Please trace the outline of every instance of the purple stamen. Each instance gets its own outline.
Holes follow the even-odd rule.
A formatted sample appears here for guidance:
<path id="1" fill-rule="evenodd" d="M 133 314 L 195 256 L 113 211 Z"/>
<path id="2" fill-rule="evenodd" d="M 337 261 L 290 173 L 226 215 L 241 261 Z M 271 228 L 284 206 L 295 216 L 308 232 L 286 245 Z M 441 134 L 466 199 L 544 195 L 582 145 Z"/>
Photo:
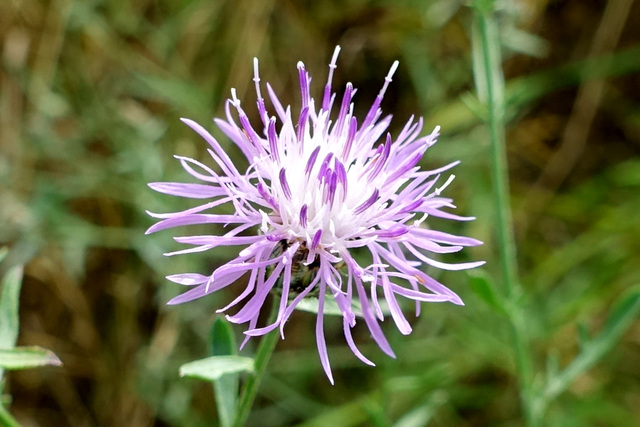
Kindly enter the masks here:
<path id="1" fill-rule="evenodd" d="M 308 178 L 314 166 L 320 150 L 321 148 L 319 145 L 312 153 L 309 158 L 305 169 L 305 174 Z"/>
<path id="2" fill-rule="evenodd" d="M 260 87 L 259 66 L 257 58 L 254 58 L 254 76 L 253 81 L 254 81 L 257 98 L 257 105 L 259 114 L 262 121 L 265 126 L 267 125 L 268 121 L 268 115 L 263 97 L 262 98 Z"/>
<path id="3" fill-rule="evenodd" d="M 348 161 L 353 142 L 357 132 L 357 121 L 356 117 L 352 117 L 349 126 L 347 137 L 344 148 L 343 147 L 342 158 L 343 160 Z"/>
<path id="4" fill-rule="evenodd" d="M 331 174 L 330 172 L 328 179 L 329 179 L 328 194 L 328 202 L 331 207 L 333 206 L 337 184 L 337 174 L 336 172 L 332 172 Z"/>
<path id="5" fill-rule="evenodd" d="M 392 228 L 385 230 L 377 230 L 375 234 L 379 237 L 386 238 L 393 238 L 401 236 L 409 232 L 409 231 L 408 227 L 401 225 L 399 225 Z"/>
<path id="6" fill-rule="evenodd" d="M 366 117 L 362 125 L 362 128 L 365 129 L 373 122 L 375 117 L 379 114 L 379 109 L 381 102 L 384 97 L 385 92 L 388 86 L 392 80 L 392 77 L 396 70 L 400 62 L 395 61 L 392 66 L 388 74 L 385 78 L 385 82 L 382 88 L 377 96 Z"/>
<path id="7" fill-rule="evenodd" d="M 280 160 L 278 148 L 278 138 L 276 133 L 275 124 L 276 120 L 275 117 L 272 117 L 269 122 L 268 127 L 268 138 L 270 150 L 270 154 L 276 163 L 280 164 Z"/>
<path id="8" fill-rule="evenodd" d="M 346 170 L 342 162 L 336 159 L 334 163 L 335 163 L 335 172 L 337 176 L 338 183 L 342 186 L 343 189 L 342 200 L 343 203 L 346 199 L 348 186 Z"/>
<path id="9" fill-rule="evenodd" d="M 400 177 L 405 175 L 411 169 L 416 166 L 423 156 L 423 153 L 417 153 L 388 177 L 385 181 L 385 185 L 389 184 L 393 182 Z"/>
<path id="10" fill-rule="evenodd" d="M 251 144 L 252 144 L 257 148 L 262 151 L 264 149 L 260 143 L 260 138 L 252 127 L 245 113 L 241 110 L 239 106 L 238 107 L 240 112 L 239 119 L 243 130 L 245 135 Z"/>
<path id="11" fill-rule="evenodd" d="M 340 51 L 340 46 L 336 46 L 331 62 L 329 66 L 329 72 L 327 81 L 324 92 L 322 107 L 323 111 L 329 111 L 331 104 L 330 104 L 332 96 L 331 95 L 331 90 L 333 74 L 334 71 L 337 67 L 336 63 L 338 55 Z"/>
<path id="12" fill-rule="evenodd" d="M 279 180 L 285 196 L 287 200 L 291 200 L 291 192 L 286 177 L 286 172 L 284 167 L 280 170 L 279 175 Z"/>
<path id="13" fill-rule="evenodd" d="M 363 212 L 375 203 L 378 198 L 379 194 L 379 190 L 375 189 L 370 197 L 364 202 L 353 210 L 355 214 L 360 214 Z"/>
<path id="14" fill-rule="evenodd" d="M 260 181 L 256 186 L 256 188 L 261 197 L 272 207 L 277 210 L 279 209 L 279 206 L 275 199 L 268 193 L 264 186 Z"/>
<path id="15" fill-rule="evenodd" d="M 347 116 L 348 109 L 354 94 L 353 86 L 351 83 L 347 83 L 341 106 L 339 113 L 338 118 L 333 130 L 333 134 L 337 137 L 341 135 L 345 120 Z"/>
<path id="16" fill-rule="evenodd" d="M 333 153 L 329 153 L 324 159 L 319 170 L 318 177 L 319 180 L 322 180 L 322 177 L 323 179 L 328 168 L 328 165 L 331 160 L 333 156 Z"/>
<path id="17" fill-rule="evenodd" d="M 298 123 L 297 136 L 297 141 L 302 144 L 304 141 L 304 137 L 307 123 L 309 114 L 309 108 L 307 107 L 302 109 L 299 119 Z M 302 146 L 301 144 L 301 148 L 302 150 Z"/>
<path id="18" fill-rule="evenodd" d="M 410 203 L 401 209 L 398 213 L 399 214 L 403 214 L 407 213 L 412 212 L 422 205 L 424 202 L 421 198 Z"/>
<path id="19" fill-rule="evenodd" d="M 318 248 L 322 234 L 322 230 L 320 229 L 318 230 L 317 230 L 313 237 L 311 245 L 311 249 L 314 250 Z"/>
<path id="20" fill-rule="evenodd" d="M 375 178 L 386 164 L 390 153 L 390 149 L 392 140 L 390 134 L 387 134 L 386 142 L 378 149 L 382 148 L 381 152 L 380 157 L 376 159 L 374 167 L 369 174 L 369 178 L 371 179 Z"/>
<path id="21" fill-rule="evenodd" d="M 307 226 L 307 214 L 308 208 L 306 204 L 304 204 L 300 210 L 300 214 L 299 215 L 300 219 L 300 223 L 303 228 L 306 228 Z"/>
<path id="22" fill-rule="evenodd" d="M 301 93 L 302 108 L 308 108 L 310 96 L 309 91 L 309 82 L 308 73 L 306 72 L 304 64 L 299 61 L 297 67 L 299 71 L 299 77 Z"/>
<path id="23" fill-rule="evenodd" d="M 319 184 L 322 189 L 322 201 L 325 205 L 329 202 L 330 194 L 330 182 L 332 174 L 332 170 L 326 167 L 322 176 L 323 177 L 319 177 Z"/>
<path id="24" fill-rule="evenodd" d="M 376 167 L 380 159 L 381 154 L 384 149 L 383 145 L 378 145 L 374 153 L 370 157 L 367 164 L 366 164 L 364 169 L 361 171 L 360 176 L 362 178 L 371 173 Z"/>

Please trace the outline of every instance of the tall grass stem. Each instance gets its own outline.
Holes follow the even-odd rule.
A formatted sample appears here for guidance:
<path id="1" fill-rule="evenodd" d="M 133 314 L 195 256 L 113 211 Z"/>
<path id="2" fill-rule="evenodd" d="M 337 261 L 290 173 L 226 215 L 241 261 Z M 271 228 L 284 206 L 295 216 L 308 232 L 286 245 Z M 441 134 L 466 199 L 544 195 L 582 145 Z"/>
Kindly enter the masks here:
<path id="1" fill-rule="evenodd" d="M 257 349 L 254 361 L 255 372 L 248 377 L 244 385 L 232 426 L 235 427 L 240 427 L 244 426 L 249 415 L 267 366 L 279 338 L 279 329 L 276 329 L 263 336 Z M 271 324 L 275 321 L 278 310 L 278 305 L 274 302 L 272 306 L 267 324 Z"/>
<path id="2" fill-rule="evenodd" d="M 500 41 L 498 29 L 494 14 L 494 2 L 490 0 L 476 0 L 473 30 L 473 59 L 474 77 L 479 99 L 486 107 L 485 118 L 488 126 L 490 142 L 490 157 L 494 207 L 496 215 L 496 228 L 501 278 L 510 326 L 512 332 L 517 371 L 519 377 L 521 402 L 527 426 L 532 427 L 539 425 L 540 413 L 536 408 L 532 384 L 533 372 L 528 333 L 522 308 L 522 299 L 523 293 L 518 280 L 517 258 L 512 215 L 510 203 L 509 181 L 505 135 L 505 112 L 504 79 L 501 66 Z"/>

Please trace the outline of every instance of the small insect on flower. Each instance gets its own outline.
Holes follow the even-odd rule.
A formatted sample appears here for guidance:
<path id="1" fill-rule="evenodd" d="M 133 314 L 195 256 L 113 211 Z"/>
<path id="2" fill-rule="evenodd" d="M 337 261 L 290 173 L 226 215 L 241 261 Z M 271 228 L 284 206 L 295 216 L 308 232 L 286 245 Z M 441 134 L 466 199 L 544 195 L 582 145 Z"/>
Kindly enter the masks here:
<path id="1" fill-rule="evenodd" d="M 293 256 L 291 262 L 291 278 L 289 290 L 289 298 L 294 297 L 302 293 L 310 285 L 317 275 L 320 265 L 320 260 L 318 256 L 309 264 L 306 262 L 309 252 L 306 246 L 306 242 L 302 241 Z M 286 240 L 281 240 L 272 253 L 271 257 L 277 256 L 282 254 L 290 247 L 290 243 Z M 280 279 L 274 288 L 275 293 L 280 294 L 282 285 Z M 314 288 L 314 292 L 308 294 L 307 297 L 317 297 L 317 288 Z"/>
<path id="2" fill-rule="evenodd" d="M 187 118 L 182 120 L 209 144 L 209 153 L 218 171 L 194 159 L 176 156 L 184 168 L 198 183 L 150 183 L 150 188 L 165 194 L 202 200 L 202 204 L 180 212 L 149 215 L 160 220 L 146 232 L 196 224 L 222 224 L 229 230 L 225 234 L 176 237 L 175 241 L 193 246 L 167 255 L 201 252 L 220 246 L 244 246 L 235 258 L 206 275 L 191 273 L 172 275 L 167 279 L 192 288 L 171 300 L 170 304 L 184 303 L 202 297 L 233 284 L 245 274 L 249 275 L 247 284 L 229 304 L 217 310 L 222 313 L 239 306 L 227 319 L 235 323 L 248 323 L 247 338 L 263 335 L 277 328 L 284 339 L 284 326 L 294 310 L 306 298 L 317 298 L 316 339 L 321 363 L 329 379 L 333 383 L 323 331 L 323 315 L 328 299 L 340 311 L 346 342 L 356 356 L 366 364 L 374 365 L 355 345 L 351 332 L 358 319 L 364 323 L 383 352 L 395 358 L 379 324 L 389 316 L 404 335 L 412 332 L 397 296 L 414 301 L 417 315 L 422 302 L 450 302 L 461 305 L 462 301 L 455 293 L 419 269 L 424 264 L 446 270 L 459 270 L 477 267 L 484 262 L 449 264 L 437 260 L 428 254 L 446 254 L 460 251 L 464 247 L 482 244 L 479 240 L 445 233 L 426 226 L 427 219 L 434 217 L 462 221 L 474 219 L 456 215 L 447 210 L 455 208 L 452 200 L 441 196 L 441 192 L 452 182 L 453 175 L 437 186 L 442 173 L 455 166 L 458 161 L 434 170 L 421 170 L 419 163 L 425 153 L 436 141 L 439 129 L 421 137 L 423 121 L 412 116 L 394 139 L 387 131 L 392 116 L 382 116 L 381 102 L 398 64 L 394 63 L 367 115 L 362 119 L 355 118 L 353 99 L 357 90 L 348 82 L 334 118 L 332 113 L 336 96 L 332 91 L 332 81 L 340 48 L 336 47 L 330 64 L 328 78 L 318 104 L 310 95 L 310 77 L 301 61 L 297 65 L 300 82 L 301 106 L 295 117 L 291 107 L 284 107 L 269 84 L 265 85 L 276 115 L 268 114 L 262 94 L 257 59 L 254 60 L 254 78 L 260 124 L 254 129 L 233 89 L 226 105 L 226 120 L 215 119 L 217 126 L 241 151 L 250 166 L 242 173 L 216 139 L 201 126 Z M 268 293 L 275 295 L 278 312 L 275 322 L 262 328 L 256 325 Z M 232 205 L 234 212 L 230 214 L 216 210 L 224 205 Z"/>

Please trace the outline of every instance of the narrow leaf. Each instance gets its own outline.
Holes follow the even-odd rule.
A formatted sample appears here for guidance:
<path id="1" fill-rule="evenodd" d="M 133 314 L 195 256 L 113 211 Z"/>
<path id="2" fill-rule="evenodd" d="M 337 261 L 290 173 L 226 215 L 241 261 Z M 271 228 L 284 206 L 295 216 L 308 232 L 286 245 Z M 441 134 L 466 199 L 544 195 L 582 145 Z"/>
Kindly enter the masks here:
<path id="1" fill-rule="evenodd" d="M 635 287 L 632 291 L 625 295 L 612 311 L 601 333 L 594 339 L 584 344 L 583 350 L 569 365 L 566 369 L 559 374 L 549 378 L 544 395 L 547 401 L 551 400 L 568 388 L 577 377 L 589 369 L 603 357 L 618 341 L 640 312 L 640 287 Z"/>
<path id="2" fill-rule="evenodd" d="M 579 322 L 578 325 L 578 329 L 579 341 L 581 349 L 584 349 L 588 344 L 591 340 L 591 338 L 587 327 L 583 322 Z"/>
<path id="3" fill-rule="evenodd" d="M 470 277 L 470 287 L 488 306 L 501 314 L 505 314 L 506 312 L 504 304 L 500 296 L 496 290 L 495 284 L 491 277 L 483 270 L 476 270 L 469 273 Z"/>
<path id="4" fill-rule="evenodd" d="M 239 388 L 239 376 L 238 372 L 235 372 L 223 375 L 219 378 L 213 381 L 213 387 L 216 399 L 216 403 L 221 427 L 227 427 L 231 426 L 236 408 Z M 213 356 L 237 356 L 237 347 L 235 338 L 231 324 L 219 316 L 213 323 L 210 334 L 211 338 L 211 348 Z"/>
<path id="5" fill-rule="evenodd" d="M 210 334 L 211 340 L 211 347 L 212 355 L 218 356 L 237 355 L 237 347 L 235 337 L 233 330 L 229 322 L 219 316 L 213 323 Z"/>
<path id="6" fill-rule="evenodd" d="M 19 329 L 19 319 L 18 315 L 19 303 L 19 296 L 22 280 L 23 269 L 22 266 L 16 266 L 9 270 L 2 280 L 2 285 L 0 295 L 0 348 L 10 349 L 14 347 L 17 340 Z"/>
<path id="7" fill-rule="evenodd" d="M 213 381 L 219 379 L 221 376 L 232 373 L 245 372 L 254 372 L 254 362 L 252 358 L 236 356 L 213 356 L 211 357 L 187 363 L 180 367 L 180 375 L 199 379 L 207 381 Z"/>
<path id="8" fill-rule="evenodd" d="M 616 306 L 612 313 L 609 317 L 602 332 L 597 340 L 599 345 L 604 346 L 611 346 L 617 341 L 634 320 L 640 310 L 640 289 L 635 289 L 626 295 Z"/>
<path id="9" fill-rule="evenodd" d="M 5 259 L 9 252 L 8 248 L 6 247 L 1 247 L 0 250 L 0 262 L 1 262 Z"/>
<path id="10" fill-rule="evenodd" d="M 428 398 L 426 402 L 404 414 L 392 427 L 416 427 L 427 426 L 433 418 L 439 408 L 443 405 L 447 403 L 448 399 L 447 395 L 443 392 L 435 392 Z"/>
<path id="11" fill-rule="evenodd" d="M 560 367 L 558 355 L 552 352 L 551 352 L 547 355 L 546 372 L 548 377 L 551 378 L 556 376 L 560 370 Z"/>
<path id="12" fill-rule="evenodd" d="M 51 351 L 41 347 L 34 346 L 32 347 L 17 347 L 10 349 L 0 349 L 0 367 L 9 370 L 15 370 L 26 369 L 50 365 L 58 366 L 62 366 L 62 363 L 58 357 Z"/>

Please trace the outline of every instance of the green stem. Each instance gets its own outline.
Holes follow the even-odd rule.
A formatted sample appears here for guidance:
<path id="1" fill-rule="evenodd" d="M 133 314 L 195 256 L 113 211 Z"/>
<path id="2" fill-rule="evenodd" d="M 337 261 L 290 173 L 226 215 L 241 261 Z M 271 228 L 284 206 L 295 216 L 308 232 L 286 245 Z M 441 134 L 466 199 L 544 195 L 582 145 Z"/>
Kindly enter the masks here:
<path id="1" fill-rule="evenodd" d="M 20 425 L 11 415 L 1 403 L 0 404 L 0 426 L 3 427 L 20 427 Z"/>
<path id="2" fill-rule="evenodd" d="M 510 205 L 509 181 L 504 128 L 505 115 L 504 96 L 504 82 L 501 67 L 499 36 L 495 21 L 491 12 L 477 8 L 474 30 L 474 69 L 480 100 L 485 102 L 488 109 L 488 115 L 487 120 L 490 134 L 491 166 L 491 172 L 495 195 L 494 204 L 497 216 L 497 230 L 501 272 L 508 296 L 514 296 L 518 289 L 517 272 L 517 263 L 515 241 L 513 234 L 513 222 Z"/>
<path id="3" fill-rule="evenodd" d="M 261 341 L 257 349 L 254 361 L 255 370 L 253 375 L 249 376 L 244 385 L 239 404 L 238 403 L 232 427 L 240 427 L 244 426 L 248 417 L 262 379 L 271 356 L 279 339 L 279 330 L 275 329 L 262 337 Z M 267 324 L 271 324 L 275 321 L 278 310 L 278 304 L 274 301 Z"/>
<path id="4" fill-rule="evenodd" d="M 533 372 L 528 333 L 520 301 L 523 293 L 518 281 L 516 250 L 510 201 L 509 182 L 505 137 L 504 77 L 502 73 L 499 34 L 493 14 L 493 0 L 476 0 L 473 34 L 474 73 L 479 100 L 487 106 L 487 121 L 490 137 L 491 173 L 494 190 L 494 206 L 496 214 L 497 243 L 499 250 L 500 269 L 507 303 L 507 313 L 512 331 L 516 362 L 520 383 L 520 395 L 527 427 L 538 426 L 540 418 L 532 388 L 532 376 Z"/>

